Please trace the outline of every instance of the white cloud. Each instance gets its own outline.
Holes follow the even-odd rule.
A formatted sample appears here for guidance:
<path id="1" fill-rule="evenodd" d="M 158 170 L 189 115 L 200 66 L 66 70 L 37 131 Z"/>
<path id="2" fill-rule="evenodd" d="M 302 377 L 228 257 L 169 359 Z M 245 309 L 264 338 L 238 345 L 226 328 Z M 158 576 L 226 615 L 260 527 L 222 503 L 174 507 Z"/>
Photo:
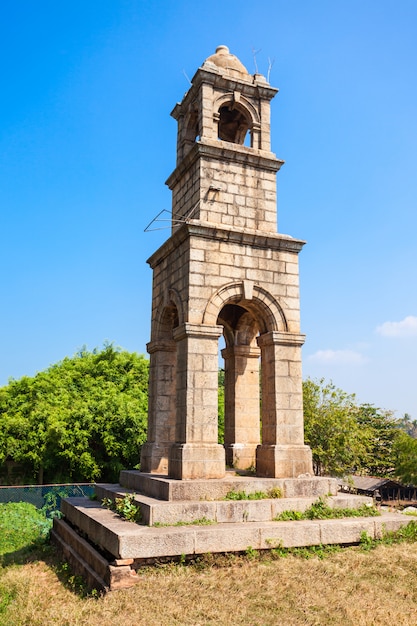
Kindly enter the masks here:
<path id="1" fill-rule="evenodd" d="M 357 364 L 366 362 L 367 360 L 362 354 L 353 350 L 345 349 L 347 350 L 333 350 L 330 349 L 326 350 L 320 350 L 308 357 L 308 360 L 319 363 L 336 364 Z"/>
<path id="2" fill-rule="evenodd" d="M 406 337 L 417 336 L 417 316 L 406 316 L 403 320 L 398 322 L 394 322 L 388 321 L 384 323 L 376 328 L 376 332 L 381 335 L 387 337 Z"/>

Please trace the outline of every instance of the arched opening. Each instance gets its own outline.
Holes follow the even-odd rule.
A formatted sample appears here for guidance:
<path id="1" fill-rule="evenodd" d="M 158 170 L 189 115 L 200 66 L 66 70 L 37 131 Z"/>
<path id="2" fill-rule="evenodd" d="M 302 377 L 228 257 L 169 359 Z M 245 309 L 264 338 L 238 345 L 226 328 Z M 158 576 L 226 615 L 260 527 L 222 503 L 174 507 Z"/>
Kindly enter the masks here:
<path id="1" fill-rule="evenodd" d="M 251 127 L 250 119 L 248 115 L 239 109 L 230 104 L 222 106 L 219 110 L 218 133 L 218 137 L 219 139 L 237 144 L 244 145 L 248 132 Z"/>
<path id="2" fill-rule="evenodd" d="M 223 359 L 223 376 L 219 376 L 224 386 L 224 420 L 224 444 L 226 452 L 226 464 L 237 469 L 247 469 L 255 467 L 256 457 L 256 448 L 261 443 L 260 428 L 260 400 L 261 396 L 260 379 L 260 352 L 256 340 L 259 335 L 259 325 L 256 318 L 252 313 L 242 306 L 228 303 L 223 306 L 217 320 L 217 324 L 223 326 L 223 335 L 225 347 L 220 351 Z"/>

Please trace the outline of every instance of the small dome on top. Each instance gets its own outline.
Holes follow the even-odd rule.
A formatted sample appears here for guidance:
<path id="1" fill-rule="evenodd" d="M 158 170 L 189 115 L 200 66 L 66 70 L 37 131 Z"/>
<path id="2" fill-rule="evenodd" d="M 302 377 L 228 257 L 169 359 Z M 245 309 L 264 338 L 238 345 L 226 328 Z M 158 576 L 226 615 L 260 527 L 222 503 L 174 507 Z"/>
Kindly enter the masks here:
<path id="1" fill-rule="evenodd" d="M 221 45 L 216 48 L 215 54 L 208 57 L 204 63 L 211 63 L 224 70 L 233 76 L 237 75 L 242 76 L 248 76 L 249 74 L 247 70 L 237 57 L 229 52 L 229 48 L 225 45 Z"/>

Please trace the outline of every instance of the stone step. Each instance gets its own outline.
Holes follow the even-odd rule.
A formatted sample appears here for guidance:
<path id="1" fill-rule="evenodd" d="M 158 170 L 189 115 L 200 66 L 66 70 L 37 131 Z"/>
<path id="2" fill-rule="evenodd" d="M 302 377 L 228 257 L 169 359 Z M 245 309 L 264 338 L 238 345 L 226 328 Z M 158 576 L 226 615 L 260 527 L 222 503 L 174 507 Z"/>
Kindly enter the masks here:
<path id="1" fill-rule="evenodd" d="M 364 531 L 372 538 L 380 537 L 384 531 L 397 530 L 411 521 L 409 516 L 398 513 L 384 513 L 379 517 L 283 522 L 264 521 L 256 522 L 219 523 L 207 526 L 189 525 L 185 526 L 150 527 L 125 521 L 109 510 L 102 507 L 99 503 L 82 498 L 69 498 L 62 501 L 62 511 L 69 522 L 84 533 L 91 542 L 107 553 L 111 554 L 116 560 L 133 559 L 133 567 L 138 567 L 145 561 L 161 558 L 224 552 L 243 552 L 250 548 L 258 550 L 269 549 L 276 547 L 294 547 L 333 544 L 356 544 L 360 542 L 361 535 Z"/>
<path id="2" fill-rule="evenodd" d="M 134 470 L 122 470 L 120 474 L 119 482 L 123 487 L 156 499 L 168 501 L 186 500 L 199 501 L 221 500 L 231 491 L 243 491 L 247 493 L 266 492 L 273 488 L 280 489 L 283 497 L 296 497 L 330 495 L 336 495 L 338 490 L 337 480 L 333 478 L 310 476 L 304 476 L 292 479 L 263 478 L 241 475 L 232 470 L 226 472 L 226 477 L 219 479 L 207 479 L 179 480 L 171 479 L 166 476 L 154 474 L 148 474 Z"/>
<path id="3" fill-rule="evenodd" d="M 140 581 L 136 572 L 131 566 L 133 559 L 129 559 L 122 561 L 113 558 L 107 559 L 92 545 L 80 536 L 62 519 L 54 518 L 54 524 L 51 533 L 51 540 L 58 548 L 65 559 L 71 566 L 73 572 L 82 576 L 88 589 L 94 589 L 101 592 L 105 592 L 128 588 Z"/>
<path id="4" fill-rule="evenodd" d="M 121 498 L 128 494 L 134 494 L 135 503 L 140 507 L 142 516 L 141 523 L 151 526 L 156 524 L 171 525 L 195 522 L 205 519 L 212 522 L 224 523 L 271 521 L 282 512 L 291 510 L 303 512 L 318 500 L 316 496 L 304 497 L 279 498 L 256 500 L 251 500 L 181 501 L 163 501 L 136 493 L 132 490 L 123 488 L 117 484 L 96 484 L 96 495 L 99 502 L 104 498 Z M 330 496 L 325 500 L 332 508 L 356 508 L 364 504 L 372 505 L 372 498 L 347 494 L 341 494 L 334 496 Z"/>

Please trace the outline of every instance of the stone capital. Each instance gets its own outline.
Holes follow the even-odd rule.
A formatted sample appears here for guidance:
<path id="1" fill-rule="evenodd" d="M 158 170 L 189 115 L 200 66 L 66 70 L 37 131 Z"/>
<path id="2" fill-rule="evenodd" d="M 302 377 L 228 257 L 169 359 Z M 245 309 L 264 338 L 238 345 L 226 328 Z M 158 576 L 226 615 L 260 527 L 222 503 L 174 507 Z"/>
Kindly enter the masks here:
<path id="1" fill-rule="evenodd" d="M 257 338 L 257 343 L 260 348 L 271 345 L 294 346 L 302 346 L 305 341 L 305 335 L 296 333 L 284 332 L 272 331 L 262 335 Z"/>
<path id="2" fill-rule="evenodd" d="M 154 340 L 147 343 L 146 348 L 148 353 L 151 354 L 159 351 L 164 352 L 176 352 L 176 343 L 172 340 Z"/>
<path id="3" fill-rule="evenodd" d="M 192 337 L 202 339 L 217 339 L 221 336 L 223 331 L 223 327 L 218 325 L 214 326 L 210 326 L 202 324 L 197 324 L 185 323 L 175 328 L 173 332 L 173 336 L 175 341 L 180 341 L 186 338 Z"/>
<path id="4" fill-rule="evenodd" d="M 226 360 L 226 359 L 238 357 L 255 358 L 260 358 L 260 351 L 258 347 L 243 345 L 241 346 L 233 346 L 223 349 L 221 352 L 222 357 Z"/>

